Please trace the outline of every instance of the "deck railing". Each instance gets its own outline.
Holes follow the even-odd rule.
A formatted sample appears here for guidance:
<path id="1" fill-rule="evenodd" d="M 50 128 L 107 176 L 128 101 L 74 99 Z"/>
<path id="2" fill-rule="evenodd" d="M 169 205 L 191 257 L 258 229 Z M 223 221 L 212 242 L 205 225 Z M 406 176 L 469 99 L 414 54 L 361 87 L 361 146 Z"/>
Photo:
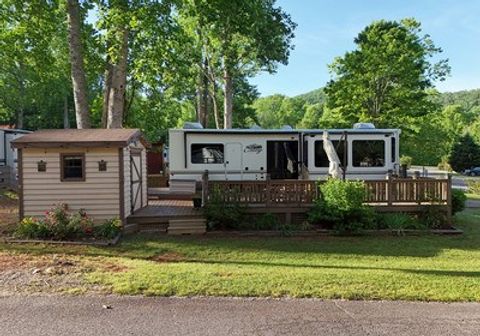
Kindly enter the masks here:
<path id="1" fill-rule="evenodd" d="M 235 181 L 208 181 L 208 174 L 204 174 L 203 187 L 203 197 L 205 203 L 212 196 L 213 190 L 217 191 L 217 196 L 227 202 L 236 202 L 258 206 L 263 205 L 267 207 L 284 206 L 310 206 L 318 196 L 318 189 L 316 181 L 290 180 Z M 444 179 L 429 179 L 425 178 L 411 179 L 390 178 L 383 180 L 365 180 L 365 203 L 377 206 L 393 206 L 433 204 L 438 205 L 451 205 L 451 177 Z"/>

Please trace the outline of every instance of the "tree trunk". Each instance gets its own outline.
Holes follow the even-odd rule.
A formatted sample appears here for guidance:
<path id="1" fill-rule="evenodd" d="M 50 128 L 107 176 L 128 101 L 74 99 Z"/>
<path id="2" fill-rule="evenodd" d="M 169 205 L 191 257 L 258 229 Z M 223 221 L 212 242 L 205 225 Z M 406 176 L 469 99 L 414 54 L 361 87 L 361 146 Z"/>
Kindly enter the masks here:
<path id="1" fill-rule="evenodd" d="M 81 39 L 81 20 L 78 0 L 67 0 L 67 9 L 69 38 L 69 49 L 71 68 L 71 75 L 73 86 L 73 90 L 76 116 L 77 128 L 90 128 L 91 125 L 88 105 L 87 90 L 87 83 L 84 68 L 83 53 Z"/>
<path id="2" fill-rule="evenodd" d="M 220 129 L 221 127 L 220 122 L 220 118 L 218 109 L 217 98 L 216 93 L 217 95 L 217 86 L 215 82 L 213 82 L 212 85 L 212 90 L 210 94 L 212 102 L 215 125 L 216 129 Z"/>
<path id="3" fill-rule="evenodd" d="M 110 93 L 112 82 L 112 66 L 110 63 L 109 57 L 107 55 L 107 60 L 105 73 L 103 95 L 103 103 L 102 114 L 101 127 L 103 128 L 107 128 L 108 110 Z"/>
<path id="4" fill-rule="evenodd" d="M 16 123 L 15 127 L 21 130 L 24 126 L 24 116 L 25 96 L 25 92 L 24 71 L 23 63 L 19 63 L 19 74 L 20 72 L 19 84 L 20 98 L 19 105 L 17 110 L 16 119 Z"/>
<path id="5" fill-rule="evenodd" d="M 128 116 L 134 101 L 136 94 L 136 90 L 137 88 L 136 83 L 134 78 L 132 78 L 130 84 L 129 83 L 131 93 L 130 98 L 131 99 L 128 99 L 126 98 L 125 105 L 124 113 L 123 117 L 123 121 L 124 123 L 128 120 Z M 127 94 L 124 96 L 127 97 Z"/>
<path id="6" fill-rule="evenodd" d="M 129 32 L 127 28 L 123 26 L 122 31 L 122 40 L 116 64 L 112 64 L 112 75 L 111 86 L 108 99 L 108 109 L 107 128 L 122 128 L 123 124 L 123 116 L 125 105 L 126 78 L 127 72 L 128 46 L 128 38 Z"/>
<path id="7" fill-rule="evenodd" d="M 66 94 L 64 97 L 64 110 L 63 117 L 64 129 L 69 129 L 70 127 L 69 117 L 68 104 L 68 98 Z"/>
<path id="8" fill-rule="evenodd" d="M 209 89 L 209 77 L 208 79 L 209 64 L 208 59 L 205 57 L 199 64 L 200 71 L 198 76 L 197 91 L 197 110 L 196 112 L 197 120 L 204 128 L 208 128 L 208 111 Z"/>
<path id="9" fill-rule="evenodd" d="M 228 129 L 232 128 L 232 122 L 233 102 L 233 86 L 232 79 L 231 75 L 227 66 L 225 66 L 224 73 L 224 129 Z"/>
<path id="10" fill-rule="evenodd" d="M 207 105 L 208 91 L 207 93 L 208 88 L 205 84 L 205 66 L 204 62 L 200 62 L 199 66 L 201 70 L 198 75 L 197 92 L 197 120 L 205 129 L 207 126 L 206 122 L 207 110 Z M 208 81 L 207 84 L 208 86 Z"/>

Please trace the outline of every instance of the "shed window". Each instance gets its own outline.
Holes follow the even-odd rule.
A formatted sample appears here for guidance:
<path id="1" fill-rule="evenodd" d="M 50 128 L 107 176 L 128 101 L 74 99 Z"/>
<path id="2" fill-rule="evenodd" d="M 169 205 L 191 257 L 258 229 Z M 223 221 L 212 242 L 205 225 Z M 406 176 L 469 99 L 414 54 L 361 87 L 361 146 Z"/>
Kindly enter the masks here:
<path id="1" fill-rule="evenodd" d="M 191 144 L 191 162 L 198 164 L 224 164 L 224 144 Z"/>
<path id="2" fill-rule="evenodd" d="M 323 148 L 323 140 L 317 140 L 314 144 L 314 149 L 315 167 L 329 167 L 329 161 L 327 156 Z M 343 165 L 345 149 L 345 142 L 338 140 L 331 140 L 332 143 L 336 151 L 340 161 Z M 345 166 L 348 165 L 348 158 L 346 163 L 345 161 Z"/>
<path id="3" fill-rule="evenodd" d="M 385 140 L 353 140 L 352 143 L 352 149 L 353 167 L 383 167 L 385 164 Z"/>
<path id="4" fill-rule="evenodd" d="M 62 173 L 61 180 L 64 181 L 85 181 L 85 154 L 61 154 L 61 175 Z"/>

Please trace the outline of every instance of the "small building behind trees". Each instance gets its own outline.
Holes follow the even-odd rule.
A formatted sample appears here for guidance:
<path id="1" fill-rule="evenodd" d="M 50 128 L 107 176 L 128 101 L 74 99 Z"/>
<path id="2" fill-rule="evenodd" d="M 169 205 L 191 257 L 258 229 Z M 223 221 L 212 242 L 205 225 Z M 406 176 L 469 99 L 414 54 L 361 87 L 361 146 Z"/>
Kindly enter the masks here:
<path id="1" fill-rule="evenodd" d="M 77 211 L 82 209 L 97 223 L 108 219 L 119 218 L 125 223 L 126 218 L 135 211 L 147 205 L 146 148 L 148 144 L 138 129 L 67 129 L 65 130 L 42 130 L 23 136 L 11 142 L 12 146 L 18 150 L 18 161 L 20 217 L 40 217 L 53 206 L 60 203 L 67 204 L 70 210 Z"/>

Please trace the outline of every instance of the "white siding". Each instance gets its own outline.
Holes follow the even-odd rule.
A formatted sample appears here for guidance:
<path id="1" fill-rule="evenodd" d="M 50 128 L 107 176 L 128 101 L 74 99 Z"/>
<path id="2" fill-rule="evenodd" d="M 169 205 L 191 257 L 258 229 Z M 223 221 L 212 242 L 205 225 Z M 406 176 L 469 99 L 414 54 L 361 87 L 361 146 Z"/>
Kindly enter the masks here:
<path id="1" fill-rule="evenodd" d="M 83 208 L 96 222 L 120 216 L 119 168 L 118 149 L 114 148 L 91 148 L 49 149 L 25 148 L 23 152 L 23 188 L 24 216 L 42 216 L 46 210 L 59 203 L 67 203 L 73 212 Z M 60 168 L 60 153 L 85 153 L 86 176 L 84 182 L 62 182 Z M 46 172 L 37 172 L 37 163 L 40 159 L 48 163 Z M 104 159 L 107 163 L 107 171 L 101 173 L 98 169 L 98 161 Z"/>

